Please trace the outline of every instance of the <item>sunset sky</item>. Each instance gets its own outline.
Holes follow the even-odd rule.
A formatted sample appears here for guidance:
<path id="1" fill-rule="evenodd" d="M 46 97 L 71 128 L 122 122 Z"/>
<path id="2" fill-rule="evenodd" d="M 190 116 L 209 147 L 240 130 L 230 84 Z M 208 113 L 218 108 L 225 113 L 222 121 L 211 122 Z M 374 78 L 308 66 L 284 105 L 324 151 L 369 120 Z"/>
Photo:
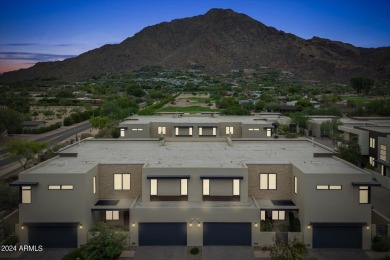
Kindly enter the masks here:
<path id="1" fill-rule="evenodd" d="M 390 46 L 390 0 L 228 0 L 54 0 L 0 0 L 0 73 L 32 66 L 37 62 L 60 60 L 78 55 L 89 50 L 108 44 L 119 43 L 148 26 L 175 19 L 189 17 L 206 13 L 210 8 L 230 8 L 237 12 L 245 14 L 265 24 L 309 40 L 314 36 L 350 43 L 359 47 L 379 47 Z"/>

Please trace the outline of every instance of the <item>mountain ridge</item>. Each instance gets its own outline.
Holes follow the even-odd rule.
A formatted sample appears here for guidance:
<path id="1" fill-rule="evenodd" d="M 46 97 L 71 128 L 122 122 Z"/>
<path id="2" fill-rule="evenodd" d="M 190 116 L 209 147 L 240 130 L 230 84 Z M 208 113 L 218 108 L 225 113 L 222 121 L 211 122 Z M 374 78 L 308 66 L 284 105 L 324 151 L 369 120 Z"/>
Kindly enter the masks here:
<path id="1" fill-rule="evenodd" d="M 76 57 L 54 62 L 41 62 L 27 69 L 4 73 L 0 78 L 0 82 L 12 82 L 42 78 L 53 77 L 64 80 L 81 80 L 107 73 L 128 73 L 145 66 L 159 65 L 168 68 L 187 68 L 192 64 L 204 65 L 204 71 L 208 73 L 224 73 L 236 69 L 255 68 L 264 66 L 277 70 L 288 70 L 302 79 L 345 82 L 354 76 L 369 76 L 379 80 L 390 79 L 390 47 L 372 48 L 356 47 L 350 44 L 317 37 L 306 40 L 292 34 L 284 32 L 268 26 L 244 14 L 237 13 L 230 9 L 213 9 L 209 10 L 206 14 L 164 22 L 144 28 L 132 36 L 117 44 L 104 45 L 98 48 L 83 53 Z"/>

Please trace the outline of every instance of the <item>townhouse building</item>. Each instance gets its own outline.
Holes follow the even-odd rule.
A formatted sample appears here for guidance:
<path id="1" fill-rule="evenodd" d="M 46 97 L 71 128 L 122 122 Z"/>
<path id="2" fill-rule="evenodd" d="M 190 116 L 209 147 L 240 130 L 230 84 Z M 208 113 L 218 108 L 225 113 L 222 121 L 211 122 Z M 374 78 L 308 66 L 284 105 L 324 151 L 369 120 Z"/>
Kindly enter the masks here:
<path id="1" fill-rule="evenodd" d="M 128 235 L 128 244 L 133 246 L 154 245 L 180 245 L 195 246 L 218 245 L 243 245 L 252 246 L 271 245 L 276 236 L 297 237 L 310 247 L 317 248 L 339 247 L 369 249 L 371 245 L 371 214 L 370 193 L 373 186 L 378 186 L 365 171 L 335 157 L 333 152 L 322 146 L 306 139 L 277 139 L 259 138 L 247 139 L 226 137 L 225 129 L 219 132 L 221 125 L 215 124 L 218 134 L 215 138 L 190 137 L 135 139 L 87 139 L 61 150 L 58 156 L 21 173 L 19 179 L 11 184 L 19 187 L 21 195 L 18 232 L 20 244 L 41 245 L 45 248 L 52 247 L 75 247 L 85 244 L 89 236 L 88 230 L 98 221 L 105 221 L 115 229 Z M 293 233 L 289 232 L 290 222 L 298 222 Z M 170 129 L 172 136 L 175 132 L 176 122 Z"/>

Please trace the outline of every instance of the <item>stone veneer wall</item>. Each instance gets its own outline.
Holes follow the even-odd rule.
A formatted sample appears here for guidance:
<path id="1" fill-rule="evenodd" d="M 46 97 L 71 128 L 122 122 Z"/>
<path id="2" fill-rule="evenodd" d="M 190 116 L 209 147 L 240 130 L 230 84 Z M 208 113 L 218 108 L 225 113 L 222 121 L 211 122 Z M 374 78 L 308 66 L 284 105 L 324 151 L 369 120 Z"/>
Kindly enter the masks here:
<path id="1" fill-rule="evenodd" d="M 104 199 L 118 199 L 135 198 L 138 196 L 142 196 L 142 164 L 130 164 L 126 165 L 122 164 L 118 165 L 114 164 L 100 164 L 99 167 L 98 183 L 99 187 L 99 198 Z M 130 190 L 114 190 L 114 173 L 130 173 Z"/>
<path id="2" fill-rule="evenodd" d="M 258 199 L 283 200 L 292 200 L 292 165 L 290 164 L 276 165 L 272 164 L 268 165 L 260 165 L 248 164 L 248 193 L 254 197 Z M 260 190 L 260 173 L 277 173 L 277 185 L 276 190 Z"/>

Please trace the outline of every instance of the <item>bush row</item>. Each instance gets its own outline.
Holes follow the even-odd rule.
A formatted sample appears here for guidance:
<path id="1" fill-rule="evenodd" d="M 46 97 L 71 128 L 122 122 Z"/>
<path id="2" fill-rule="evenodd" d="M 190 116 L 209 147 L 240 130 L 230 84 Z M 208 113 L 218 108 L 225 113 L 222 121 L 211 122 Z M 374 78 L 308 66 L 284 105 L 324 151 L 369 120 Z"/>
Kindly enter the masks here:
<path id="1" fill-rule="evenodd" d="M 79 112 L 73 113 L 69 116 L 65 118 L 64 117 L 63 124 L 65 126 L 69 126 L 86 120 L 91 119 L 89 118 L 93 115 L 92 111 L 86 111 L 82 112 Z M 95 114 L 96 116 L 96 112 L 95 110 Z"/>
<path id="2" fill-rule="evenodd" d="M 172 97 L 169 97 L 158 103 L 150 106 L 139 111 L 138 114 L 141 115 L 154 115 L 156 111 L 157 110 L 161 108 L 166 104 L 175 100 L 175 98 L 179 96 L 181 94 L 179 93 Z"/>

